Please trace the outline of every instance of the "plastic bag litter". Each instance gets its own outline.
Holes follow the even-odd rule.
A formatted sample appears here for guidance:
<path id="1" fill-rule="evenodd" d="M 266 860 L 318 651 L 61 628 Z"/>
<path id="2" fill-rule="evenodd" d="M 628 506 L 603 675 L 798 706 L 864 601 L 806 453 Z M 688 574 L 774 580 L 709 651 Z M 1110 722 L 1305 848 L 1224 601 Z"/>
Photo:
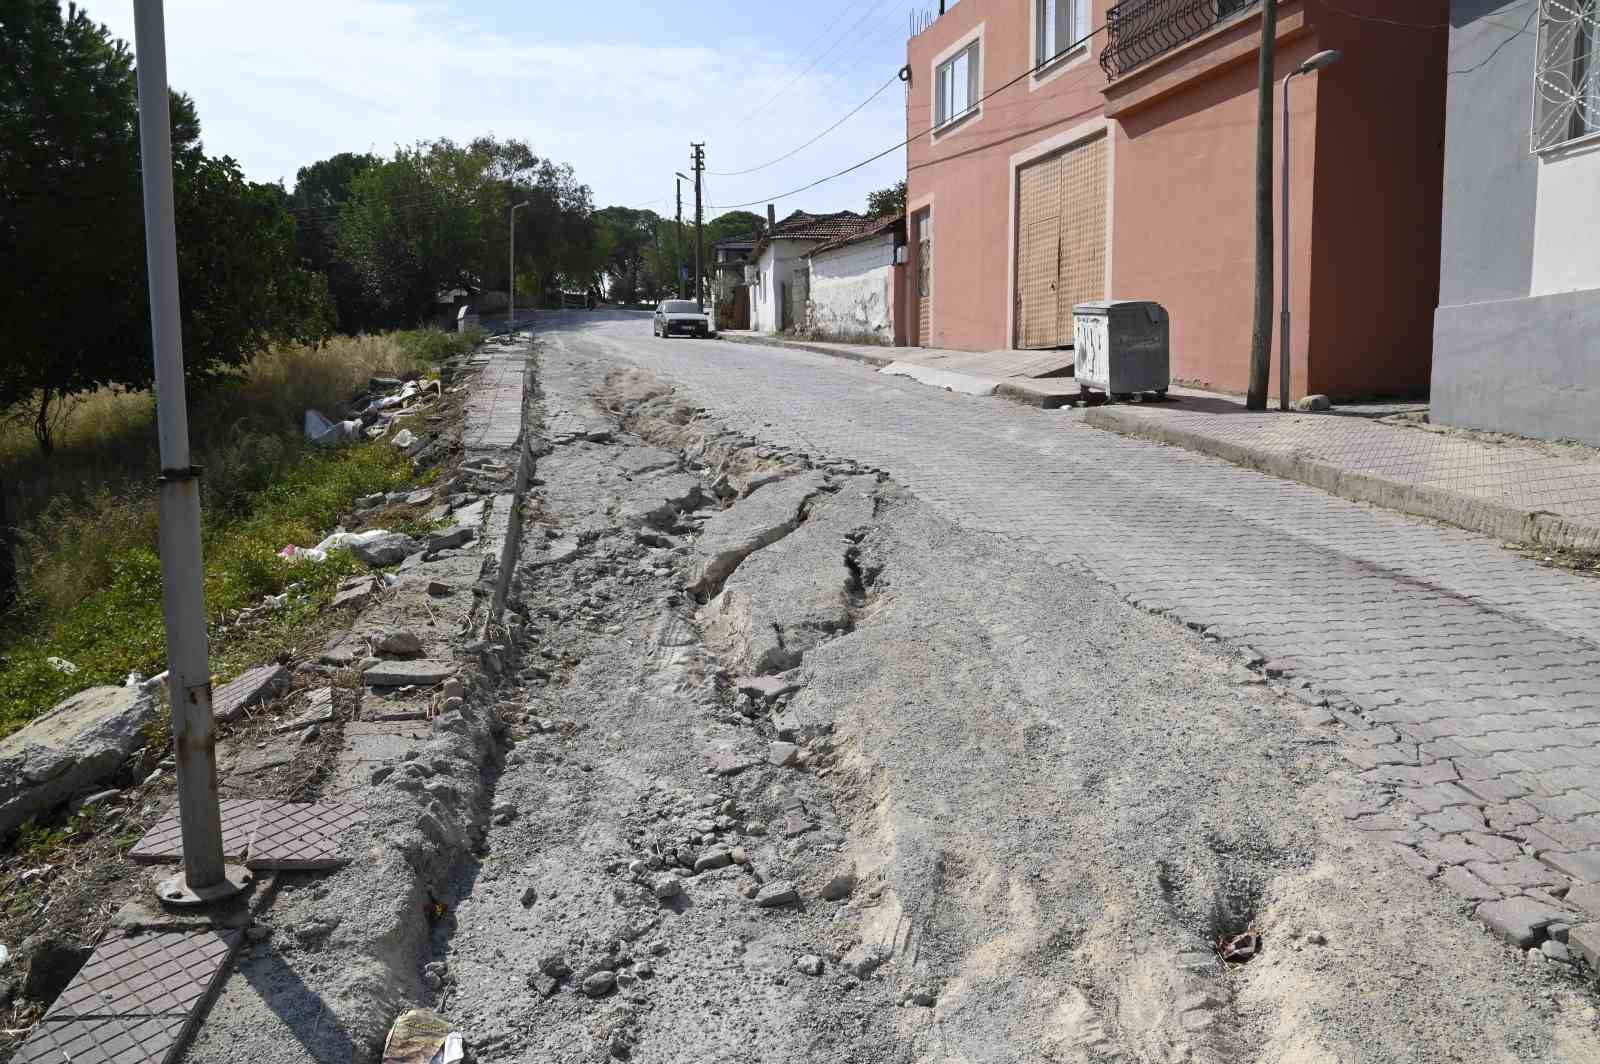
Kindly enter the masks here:
<path id="1" fill-rule="evenodd" d="M 349 549 L 354 546 L 363 545 L 374 542 L 390 534 L 389 530 L 375 529 L 359 533 L 335 532 L 316 545 L 313 550 L 324 552 L 340 549 Z"/>
<path id="2" fill-rule="evenodd" d="M 315 548 L 301 547 L 291 544 L 281 549 L 278 553 L 280 557 L 293 562 L 310 561 L 319 563 L 325 561 L 327 557 L 326 552 Z"/>
<path id="3" fill-rule="evenodd" d="M 416 441 L 416 436 L 408 429 L 402 429 L 391 441 L 394 445 L 403 449 L 412 446 Z"/>
<path id="4" fill-rule="evenodd" d="M 396 1018 L 387 1037 L 382 1056 L 382 1064 L 459 1064 L 465 1057 L 464 1041 L 460 1033 L 453 1030 L 450 1022 L 429 1010 L 412 1008 Z"/>
<path id="5" fill-rule="evenodd" d="M 327 446 L 352 438 L 359 433 L 361 426 L 360 422 L 355 420 L 332 422 L 319 412 L 313 409 L 307 409 L 304 418 L 304 433 L 307 439 L 315 444 Z"/>

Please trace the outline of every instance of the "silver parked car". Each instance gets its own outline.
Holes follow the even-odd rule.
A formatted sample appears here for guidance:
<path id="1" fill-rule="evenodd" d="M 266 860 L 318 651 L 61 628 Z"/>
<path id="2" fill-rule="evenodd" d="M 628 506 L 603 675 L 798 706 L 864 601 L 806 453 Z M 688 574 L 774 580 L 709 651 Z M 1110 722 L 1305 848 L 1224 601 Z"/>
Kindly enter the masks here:
<path id="1" fill-rule="evenodd" d="M 709 313 L 698 309 L 694 301 L 673 299 L 660 302 L 655 310 L 653 322 L 653 331 L 656 336 L 666 338 L 676 334 L 706 337 L 714 335 Z"/>

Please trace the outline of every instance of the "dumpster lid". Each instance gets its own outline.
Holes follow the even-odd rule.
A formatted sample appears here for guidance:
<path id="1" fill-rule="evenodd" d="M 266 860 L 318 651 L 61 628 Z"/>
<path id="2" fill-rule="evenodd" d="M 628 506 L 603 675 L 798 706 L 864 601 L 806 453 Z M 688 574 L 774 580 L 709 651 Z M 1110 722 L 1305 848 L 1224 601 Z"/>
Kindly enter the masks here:
<path id="1" fill-rule="evenodd" d="M 1158 302 L 1146 300 L 1100 300 L 1081 303 L 1074 305 L 1074 312 L 1103 313 L 1113 309 L 1124 310 L 1131 310 L 1149 308 L 1163 309 Z"/>

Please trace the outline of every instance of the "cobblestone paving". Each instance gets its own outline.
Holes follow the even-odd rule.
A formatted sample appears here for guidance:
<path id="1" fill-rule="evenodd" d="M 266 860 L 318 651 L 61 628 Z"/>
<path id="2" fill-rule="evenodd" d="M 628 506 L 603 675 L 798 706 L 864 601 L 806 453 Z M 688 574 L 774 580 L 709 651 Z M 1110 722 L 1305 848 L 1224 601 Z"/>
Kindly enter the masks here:
<path id="1" fill-rule="evenodd" d="M 1600 883 L 1600 582 L 1538 566 L 1485 537 L 1354 504 L 1203 456 L 1088 428 L 1073 415 L 942 393 L 825 356 L 763 347 L 652 338 L 646 318 L 617 314 L 566 315 L 545 319 L 545 358 L 637 365 L 661 375 L 727 423 L 766 442 L 879 466 L 958 523 L 1097 574 L 1134 602 L 1256 651 L 1266 665 L 1347 724 L 1346 755 L 1367 779 L 1406 801 L 1353 807 L 1346 814 L 1416 867 L 1478 907 L 1478 916 L 1513 938 L 1549 919 L 1574 881 Z"/>

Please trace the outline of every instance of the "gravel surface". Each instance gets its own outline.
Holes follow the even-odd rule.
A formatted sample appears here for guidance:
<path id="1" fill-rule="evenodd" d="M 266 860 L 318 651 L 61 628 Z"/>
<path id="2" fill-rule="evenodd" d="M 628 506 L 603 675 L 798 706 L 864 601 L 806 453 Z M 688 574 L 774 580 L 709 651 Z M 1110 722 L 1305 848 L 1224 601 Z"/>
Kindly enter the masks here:
<path id="1" fill-rule="evenodd" d="M 798 469 L 798 455 L 728 432 L 637 374 L 616 378 L 605 363 L 547 351 L 539 373 L 545 416 L 580 410 L 583 431 L 566 431 L 540 460 L 513 607 L 528 616 L 531 636 L 484 852 L 457 876 L 419 980 L 483 1061 L 1325 1061 L 1600 1061 L 1593 993 L 1572 967 L 1521 955 L 1466 919 L 1455 895 L 1409 872 L 1350 820 L 1389 800 L 1334 757 L 1341 725 L 1191 630 L 1133 608 L 1092 578 L 953 525 L 889 481 L 868 480 L 867 525 L 810 526 L 830 497 L 818 496 L 798 530 L 751 553 L 727 579 L 776 617 L 842 582 L 842 615 L 780 662 L 718 661 L 700 637 L 707 609 L 686 595 L 699 527 L 765 469 Z M 1260 946 L 1249 963 L 1224 965 L 1215 947 L 1253 930 Z M 832 500 L 872 471 L 831 462 Z M 596 423 L 602 408 L 624 415 L 611 433 Z M 746 668 L 789 667 L 793 671 L 753 680 Z"/>

